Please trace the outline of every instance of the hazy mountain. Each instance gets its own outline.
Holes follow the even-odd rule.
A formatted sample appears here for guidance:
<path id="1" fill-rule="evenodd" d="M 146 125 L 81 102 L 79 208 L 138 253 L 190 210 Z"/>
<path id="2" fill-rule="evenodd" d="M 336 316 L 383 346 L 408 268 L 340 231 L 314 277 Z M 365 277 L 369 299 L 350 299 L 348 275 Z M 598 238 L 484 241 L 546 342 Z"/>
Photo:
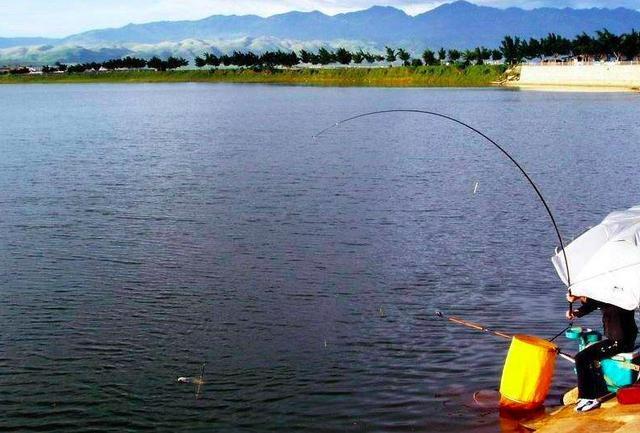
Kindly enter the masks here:
<path id="1" fill-rule="evenodd" d="M 434 47 L 442 45 L 450 47 L 465 48 L 479 45 L 496 46 L 505 34 L 539 37 L 551 32 L 571 37 L 584 31 L 591 32 L 604 28 L 617 33 L 640 27 L 640 12 L 625 8 L 609 9 L 562 9 L 544 8 L 529 10 L 515 8 L 501 9 L 479 6 L 463 1 L 457 1 L 413 17 L 393 7 L 373 7 L 367 10 L 330 16 L 317 12 L 292 12 L 264 18 L 256 16 L 213 16 L 197 21 L 158 22 L 146 24 L 131 24 L 121 28 L 90 31 L 65 38 L 60 43 L 85 45 L 128 43 L 155 43 L 188 39 L 222 39 L 244 37 L 271 37 L 300 40 L 327 40 L 344 39 L 370 41 L 380 44 L 391 44 L 408 41 Z"/>
<path id="2" fill-rule="evenodd" d="M 95 46 L 88 48 L 77 45 L 52 45 L 0 48 L 0 65 L 7 64 L 26 64 L 31 65 L 52 64 L 59 61 L 65 63 L 81 63 L 95 61 L 99 62 L 128 55 L 146 58 L 157 56 L 165 58 L 171 55 L 191 59 L 205 52 L 211 52 L 218 55 L 236 50 L 243 51 L 263 52 L 269 50 L 299 51 L 303 49 L 316 51 L 321 47 L 329 47 L 335 49 L 339 47 L 344 47 L 351 50 L 362 48 L 371 51 L 376 51 L 376 45 L 347 40 L 323 41 L 319 40 L 301 41 L 268 37 L 242 37 L 230 39 L 217 39 L 211 40 L 187 39 L 177 42 L 166 41 L 154 44 L 132 43 L 112 45 L 108 47 Z"/>
<path id="3" fill-rule="evenodd" d="M 298 47 L 336 46 L 374 48 L 382 49 L 385 45 L 402 46 L 416 53 L 427 47 L 466 48 L 478 46 L 497 47 L 505 34 L 527 37 L 540 37 L 553 32 L 570 38 L 582 32 L 592 33 L 604 27 L 615 33 L 627 32 L 634 28 L 640 29 L 640 12 L 626 8 L 608 9 L 562 9 L 544 8 L 529 10 L 514 8 L 502 9 L 479 6 L 463 1 L 457 1 L 416 16 L 410 16 L 392 7 L 373 7 L 366 10 L 329 16 L 319 12 L 291 12 L 264 18 L 257 16 L 225 16 L 217 15 L 194 21 L 156 22 L 144 24 L 132 24 L 119 28 L 94 30 L 59 39 L 29 38 L 0 38 L 0 63 L 41 63 L 56 60 L 70 62 L 99 60 L 116 55 L 180 55 L 192 57 L 205 51 L 224 52 L 235 49 L 261 51 L 268 49 L 294 49 Z"/>
<path id="4" fill-rule="evenodd" d="M 101 62 L 109 59 L 122 57 L 135 53 L 128 49 L 121 47 L 110 47 L 90 49 L 78 46 L 67 46 L 41 45 L 39 46 L 28 46 L 4 48 L 0 49 L 0 64 L 24 64 L 28 65 L 51 64 L 59 61 L 65 63 L 80 63 L 97 61 Z"/>
<path id="5" fill-rule="evenodd" d="M 551 32 L 567 37 L 573 37 L 583 32 L 591 33 L 606 28 L 615 33 L 621 33 L 640 28 L 640 12 L 626 8 L 608 9 L 593 8 L 589 9 L 576 9 L 566 8 L 562 9 L 546 8 L 527 10 L 516 8 L 501 9 L 477 6 L 466 2 L 460 1 L 434 9 L 427 13 L 416 16 L 414 27 L 417 31 L 413 36 L 429 42 L 431 46 L 445 45 L 466 48 L 481 45 L 492 47 L 497 46 L 505 34 L 524 37 L 542 37 Z"/>

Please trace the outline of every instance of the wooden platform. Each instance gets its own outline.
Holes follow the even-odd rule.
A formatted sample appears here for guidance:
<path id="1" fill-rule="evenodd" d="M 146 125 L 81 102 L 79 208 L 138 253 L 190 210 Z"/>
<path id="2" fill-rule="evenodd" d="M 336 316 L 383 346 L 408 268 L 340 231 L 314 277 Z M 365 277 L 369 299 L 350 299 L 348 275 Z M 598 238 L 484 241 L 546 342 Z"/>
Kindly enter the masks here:
<path id="1" fill-rule="evenodd" d="M 538 433 L 640 433 L 640 404 L 634 405 L 620 405 L 615 398 L 604 403 L 599 409 L 583 413 L 576 412 L 573 405 L 567 406 L 554 410 L 543 416 L 530 421 L 521 422 L 522 426 Z"/>

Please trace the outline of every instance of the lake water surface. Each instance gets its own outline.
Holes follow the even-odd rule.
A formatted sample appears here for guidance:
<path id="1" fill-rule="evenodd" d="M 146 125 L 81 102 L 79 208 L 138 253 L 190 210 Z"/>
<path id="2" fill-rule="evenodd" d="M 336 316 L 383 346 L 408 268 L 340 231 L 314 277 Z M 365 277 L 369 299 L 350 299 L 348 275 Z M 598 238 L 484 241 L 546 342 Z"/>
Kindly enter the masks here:
<path id="1" fill-rule="evenodd" d="M 552 93 L 482 90 L 312 88 L 250 85 L 158 84 L 150 85 L 38 85 L 1 87 L 0 197 L 0 431 L 130 431 L 485 432 L 512 431 L 513 423 L 473 401 L 475 391 L 497 389 L 508 342 L 433 319 L 436 308 L 504 330 L 551 337 L 564 327 L 564 291 L 549 261 L 557 242 L 547 216 L 530 187 L 507 160 L 478 137 L 443 120 L 418 115 L 394 114 L 358 120 L 313 140 L 314 133 L 344 117 L 375 109 L 410 108 L 438 111 L 471 123 L 502 144 L 524 165 L 547 198 L 566 238 L 575 237 L 610 211 L 640 204 L 639 95 Z M 569 367 L 559 361 L 551 405 L 573 381 Z M 197 400 L 192 385 L 176 384 L 177 376 L 196 376 L 205 361 L 205 383 Z"/>

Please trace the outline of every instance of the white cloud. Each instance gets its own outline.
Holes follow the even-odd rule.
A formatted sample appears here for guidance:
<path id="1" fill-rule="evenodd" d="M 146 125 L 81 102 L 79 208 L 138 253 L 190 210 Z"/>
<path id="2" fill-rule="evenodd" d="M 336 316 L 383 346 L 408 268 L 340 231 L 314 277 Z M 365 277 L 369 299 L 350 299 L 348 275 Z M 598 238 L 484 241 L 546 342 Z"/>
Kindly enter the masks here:
<path id="1" fill-rule="evenodd" d="M 216 14 L 254 14 L 266 16 L 293 10 L 307 11 L 318 10 L 330 14 L 363 9 L 375 5 L 388 5 L 400 8 L 411 14 L 421 13 L 447 1 L 441 0 L 353 0 L 348 1 L 332 0 L 24 0 L 18 1 L 0 0 L 0 36 L 47 36 L 58 37 L 98 28 L 122 26 L 131 22 L 138 23 L 162 20 L 182 20 L 197 19 Z M 622 6 L 640 9 L 640 0 L 474 0 L 478 4 L 499 7 L 517 6 L 529 9 L 542 6 L 562 7 L 566 6 L 579 7 L 613 7 Z"/>

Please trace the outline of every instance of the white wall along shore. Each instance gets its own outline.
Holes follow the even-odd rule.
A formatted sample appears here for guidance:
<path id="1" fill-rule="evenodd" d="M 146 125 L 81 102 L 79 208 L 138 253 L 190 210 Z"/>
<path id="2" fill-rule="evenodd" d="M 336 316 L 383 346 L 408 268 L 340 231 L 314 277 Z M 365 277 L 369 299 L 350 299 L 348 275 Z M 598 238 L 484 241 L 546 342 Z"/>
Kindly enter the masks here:
<path id="1" fill-rule="evenodd" d="M 525 64 L 521 65 L 520 77 L 516 85 L 531 86 L 578 86 L 601 87 L 630 88 L 640 88 L 640 62 L 600 62 L 586 63 L 577 62 L 573 63 L 537 64 Z"/>

